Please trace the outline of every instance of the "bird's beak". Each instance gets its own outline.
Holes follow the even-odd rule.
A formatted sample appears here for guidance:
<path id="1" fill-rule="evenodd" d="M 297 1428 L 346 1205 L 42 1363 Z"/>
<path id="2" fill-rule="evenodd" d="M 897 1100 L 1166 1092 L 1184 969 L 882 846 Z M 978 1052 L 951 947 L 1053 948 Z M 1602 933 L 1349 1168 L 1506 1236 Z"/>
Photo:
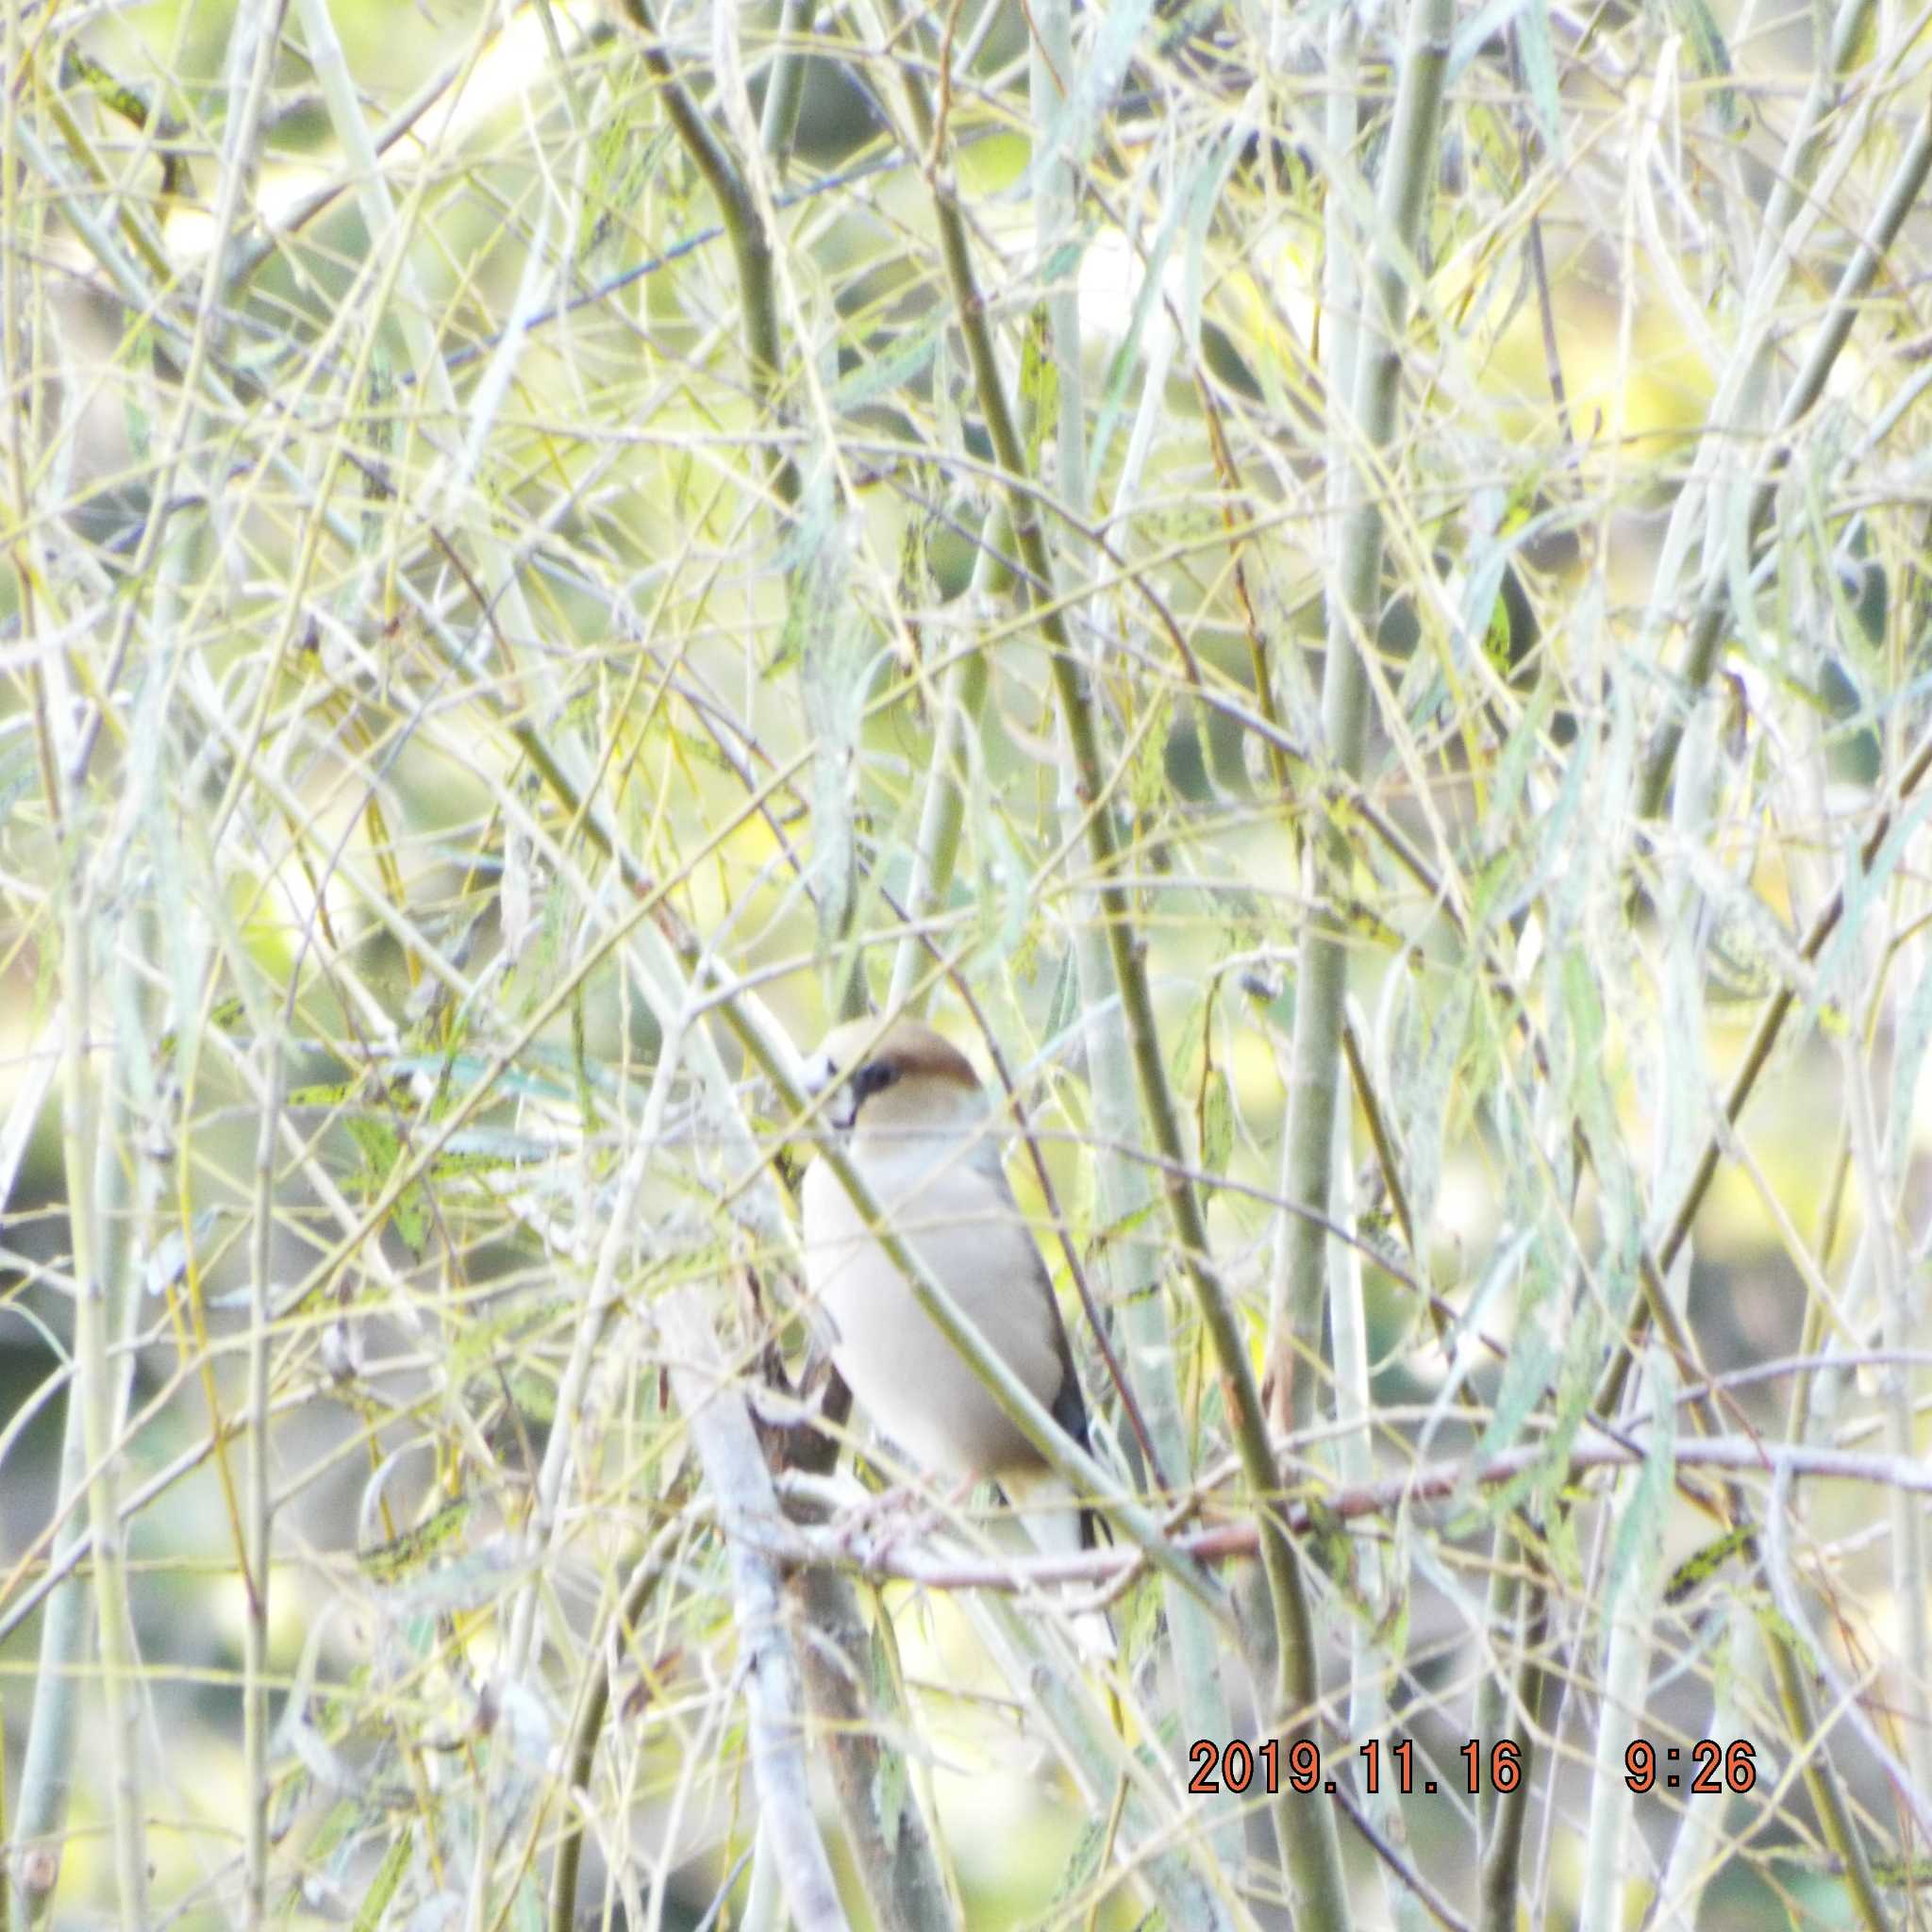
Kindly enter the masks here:
<path id="1" fill-rule="evenodd" d="M 813 1098 L 830 1092 L 830 1098 L 821 1110 L 820 1119 L 828 1126 L 841 1133 L 850 1130 L 856 1118 L 857 1108 L 848 1083 L 841 1080 L 837 1071 L 822 1056 L 808 1064 L 803 1088 L 808 1096 Z"/>

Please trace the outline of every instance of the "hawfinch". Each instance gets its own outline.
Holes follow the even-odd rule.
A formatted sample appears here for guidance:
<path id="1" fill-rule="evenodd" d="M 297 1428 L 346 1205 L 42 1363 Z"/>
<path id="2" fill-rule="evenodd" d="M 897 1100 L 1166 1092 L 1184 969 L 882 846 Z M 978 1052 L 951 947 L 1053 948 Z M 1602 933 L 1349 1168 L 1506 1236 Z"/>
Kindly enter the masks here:
<path id="1" fill-rule="evenodd" d="M 1075 1444 L 1089 1448 L 1087 1414 L 1059 1310 L 1044 1265 L 1007 1182 L 985 1096 L 970 1063 L 948 1041 L 922 1022 L 860 1020 L 837 1027 L 807 1065 L 808 1091 L 831 1093 L 823 1117 L 840 1134 L 890 1224 Z M 1092 1543 L 1092 1519 L 917 1302 L 899 1268 L 874 1241 L 828 1162 L 819 1159 L 807 1172 L 802 1194 L 807 1286 L 834 1328 L 832 1357 L 854 1397 L 876 1427 L 926 1471 L 946 1479 L 994 1478 L 1043 1555 L 1074 1554 Z M 1112 1654 L 1106 1617 L 1087 1611 L 1074 1619 L 1074 1638 L 1089 1654 Z"/>

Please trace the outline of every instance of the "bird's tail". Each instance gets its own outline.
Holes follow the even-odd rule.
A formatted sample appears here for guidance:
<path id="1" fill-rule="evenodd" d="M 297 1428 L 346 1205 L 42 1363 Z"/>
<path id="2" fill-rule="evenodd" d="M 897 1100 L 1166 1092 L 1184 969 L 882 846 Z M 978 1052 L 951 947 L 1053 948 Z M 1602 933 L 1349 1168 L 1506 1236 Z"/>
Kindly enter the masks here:
<path id="1" fill-rule="evenodd" d="M 1057 1472 L 1045 1471 L 1003 1476 L 1002 1485 L 1020 1523 L 1040 1553 L 1051 1557 L 1074 1556 L 1094 1545 L 1097 1512 L 1080 1506 L 1068 1483 Z M 1118 1654 L 1118 1645 L 1109 1616 L 1102 1609 L 1074 1610 L 1070 1617 L 1070 1632 L 1082 1657 L 1090 1661 L 1111 1661 Z"/>

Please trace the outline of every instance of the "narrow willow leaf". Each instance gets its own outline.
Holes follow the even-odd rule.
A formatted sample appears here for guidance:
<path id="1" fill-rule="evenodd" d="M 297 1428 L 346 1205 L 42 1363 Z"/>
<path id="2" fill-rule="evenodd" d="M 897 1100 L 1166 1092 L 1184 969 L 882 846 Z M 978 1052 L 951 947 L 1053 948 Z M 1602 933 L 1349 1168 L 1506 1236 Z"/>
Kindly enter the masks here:
<path id="1" fill-rule="evenodd" d="M 1614 1608 L 1629 1591 L 1647 1597 L 1660 1568 L 1675 1476 L 1674 1382 L 1668 1359 L 1656 1351 L 1647 1365 L 1649 1384 L 1656 1395 L 1645 1459 L 1616 1519 L 1605 1580 L 1606 1626 Z"/>
<path id="2" fill-rule="evenodd" d="M 1757 1534 L 1756 1526 L 1748 1524 L 1734 1527 L 1704 1544 L 1672 1572 L 1662 1593 L 1665 1604 L 1675 1604 L 1690 1596 L 1698 1587 L 1714 1575 L 1734 1557 L 1748 1555 Z"/>
<path id="3" fill-rule="evenodd" d="M 1699 74 L 1707 82 L 1728 83 L 1734 71 L 1725 38 L 1707 0 L 1668 0 L 1669 9 L 1690 43 Z M 1743 122 L 1735 88 L 1722 83 L 1711 88 L 1707 97 L 1718 123 L 1727 132 L 1737 131 Z"/>
<path id="4" fill-rule="evenodd" d="M 392 1835 L 389 1850 L 374 1876 L 358 1906 L 354 1922 L 354 1932 L 375 1932 L 386 1922 L 389 1907 L 416 1855 L 417 1841 L 413 1833 L 397 1832 Z"/>
<path id="5" fill-rule="evenodd" d="M 795 575 L 787 627 L 788 650 L 795 639 L 806 720 L 813 735 L 812 882 L 817 892 L 821 943 L 830 944 L 847 931 L 858 889 L 857 824 L 859 779 L 859 729 L 871 665 L 870 643 L 862 619 L 850 604 L 850 554 L 844 532 L 823 505 L 807 517 L 823 534 L 814 551 Z M 814 498 L 830 490 L 829 477 L 823 470 L 808 490 Z"/>
<path id="6" fill-rule="evenodd" d="M 1027 437 L 1028 473 L 1039 475 L 1043 450 L 1058 423 L 1060 375 L 1052 352 L 1050 309 L 1043 300 L 1030 311 L 1024 342 L 1021 379 L 1021 406 Z"/>
<path id="7" fill-rule="evenodd" d="M 1826 1000 L 1838 997 L 1840 977 L 1857 971 L 1865 953 L 1859 938 L 1866 917 L 1877 904 L 1921 826 L 1932 816 L 1932 799 L 1920 799 L 1898 817 L 1868 869 L 1861 866 L 1857 842 L 1848 841 L 1842 895 L 1843 911 L 1840 923 L 1817 961 L 1817 975 L 1805 1016 L 1807 1023 L 1818 1018 Z"/>
<path id="8" fill-rule="evenodd" d="M 1533 0 L 1491 0 L 1489 4 L 1469 16 L 1457 27 L 1452 39 L 1446 76 L 1451 87 L 1463 75 L 1488 43 L 1508 28 Z"/>
<path id="9" fill-rule="evenodd" d="M 1403 1182 L 1418 1239 L 1425 1241 L 1434 1218 L 1441 1174 L 1443 1142 L 1450 1124 L 1452 1090 L 1468 1037 L 1474 980 L 1473 957 L 1442 983 L 1437 975 L 1406 975 L 1394 989 L 1384 1055 L 1390 1074 L 1390 1109 L 1396 1130 Z"/>
<path id="10" fill-rule="evenodd" d="M 1525 1272 L 1524 1293 L 1520 1302 L 1510 1350 L 1474 1461 L 1495 1457 L 1515 1444 L 1529 1415 L 1541 1405 L 1549 1388 L 1559 1355 L 1554 1340 L 1555 1286 L 1541 1260 Z"/>
<path id="11" fill-rule="evenodd" d="M 1097 126 L 1115 98 L 1149 17 L 1155 12 L 1155 0 L 1122 0 L 1104 14 L 1087 47 L 1079 71 L 1034 160 L 1021 192 L 1032 195 L 1039 171 L 1062 159 L 1079 165 L 1086 160 Z"/>
<path id="12" fill-rule="evenodd" d="M 917 380 L 938 356 L 948 317 L 941 312 L 906 334 L 892 336 L 891 353 L 863 357 L 855 368 L 839 379 L 831 391 L 831 404 L 841 415 L 855 412 L 880 398 L 893 394 Z"/>
<path id="13" fill-rule="evenodd" d="M 447 1548 L 458 1537 L 471 1515 L 470 1504 L 460 1496 L 440 1507 L 427 1519 L 383 1543 L 356 1553 L 358 1564 L 364 1574 L 384 1583 L 396 1584 L 426 1566 L 438 1553 Z M 501 1571 L 495 1579 L 500 1587 Z"/>
<path id="14" fill-rule="evenodd" d="M 1517 24 L 1517 43 L 1524 82 L 1528 91 L 1546 155 L 1560 168 L 1564 152 L 1557 74 L 1550 33 L 1547 0 L 1527 0 Z"/>
<path id="15" fill-rule="evenodd" d="M 1202 1173 L 1215 1177 L 1225 1174 L 1234 1141 L 1234 1108 L 1226 1072 L 1219 1066 L 1207 1067 L 1197 1096 L 1196 1115 Z"/>
<path id="16" fill-rule="evenodd" d="M 1487 833 L 1491 843 L 1504 843 L 1522 837 L 1523 828 L 1514 822 L 1529 775 L 1541 751 L 1541 740 L 1557 700 L 1556 680 L 1541 679 L 1511 731 L 1494 771 L 1491 786 Z M 1584 761 L 1580 758 L 1570 760 L 1564 775 L 1571 790 L 1576 784 L 1575 771 Z"/>
<path id="17" fill-rule="evenodd" d="M 1897 1024 L 1884 1153 L 1890 1184 L 1895 1186 L 1910 1155 L 1917 1092 L 1932 1034 L 1932 958 L 1928 960 Z"/>

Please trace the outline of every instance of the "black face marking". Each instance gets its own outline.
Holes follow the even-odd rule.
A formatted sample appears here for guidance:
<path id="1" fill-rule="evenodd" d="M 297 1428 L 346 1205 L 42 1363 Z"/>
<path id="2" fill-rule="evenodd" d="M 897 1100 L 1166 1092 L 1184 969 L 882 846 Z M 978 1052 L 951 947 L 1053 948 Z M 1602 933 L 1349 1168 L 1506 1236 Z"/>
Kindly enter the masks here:
<path id="1" fill-rule="evenodd" d="M 868 1098 L 892 1085 L 899 1077 L 898 1066 L 883 1060 L 871 1060 L 860 1065 L 849 1077 L 848 1084 L 855 1115 Z"/>

